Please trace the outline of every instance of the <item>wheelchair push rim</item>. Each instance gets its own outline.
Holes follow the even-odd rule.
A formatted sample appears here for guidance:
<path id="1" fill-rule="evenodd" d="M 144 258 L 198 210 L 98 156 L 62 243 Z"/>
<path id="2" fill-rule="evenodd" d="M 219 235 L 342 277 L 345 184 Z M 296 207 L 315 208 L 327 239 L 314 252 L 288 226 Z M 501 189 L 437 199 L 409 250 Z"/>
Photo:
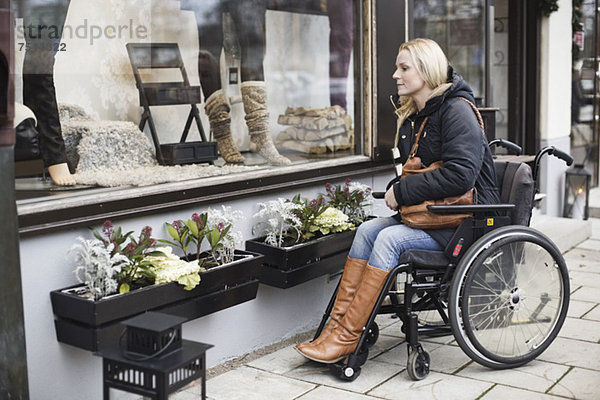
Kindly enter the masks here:
<path id="1" fill-rule="evenodd" d="M 569 280 L 565 262 L 559 250 L 546 236 L 531 228 L 511 226 L 499 229 L 483 237 L 474 244 L 459 264 L 451 287 L 449 308 L 453 333 L 462 349 L 476 362 L 495 369 L 510 368 L 525 364 L 540 355 L 556 337 L 565 320 L 569 301 Z"/>

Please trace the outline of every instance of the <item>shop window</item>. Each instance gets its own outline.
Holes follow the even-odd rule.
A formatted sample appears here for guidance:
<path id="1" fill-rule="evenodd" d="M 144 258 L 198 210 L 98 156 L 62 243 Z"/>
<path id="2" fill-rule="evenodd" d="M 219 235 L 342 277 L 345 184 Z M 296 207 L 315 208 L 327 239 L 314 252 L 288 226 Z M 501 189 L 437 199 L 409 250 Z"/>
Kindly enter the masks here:
<path id="1" fill-rule="evenodd" d="M 204 186 L 210 177 L 220 176 L 220 184 L 253 181 L 259 186 L 262 178 L 283 175 L 294 177 L 298 171 L 319 170 L 333 166 L 348 166 L 368 162 L 370 132 L 365 132 L 363 120 L 363 84 L 365 76 L 360 30 L 364 2 L 357 0 L 327 1 L 235 0 L 127 1 L 90 2 L 83 0 L 11 2 L 16 17 L 15 34 L 16 99 L 27 106 L 37 120 L 43 161 L 47 165 L 66 164 L 75 181 L 75 186 L 53 184 L 51 178 L 41 179 L 42 160 L 17 160 L 17 195 L 21 208 L 58 199 L 63 205 L 75 197 L 94 204 L 99 196 L 116 201 L 125 196 L 139 198 L 151 193 L 157 196 L 172 190 L 159 185 L 185 180 L 191 188 Z M 132 61 L 126 47 L 128 43 L 165 44 L 174 43 L 183 63 L 182 68 L 151 68 L 139 71 L 145 81 L 174 83 L 189 88 L 187 101 L 174 100 L 172 105 L 150 106 L 151 116 L 140 131 L 138 125 L 146 109 L 132 69 Z M 180 142 L 184 129 L 189 127 L 186 142 L 204 142 L 200 130 L 204 131 L 207 141 L 218 142 L 216 157 L 204 154 L 203 163 L 173 166 L 156 159 L 156 144 L 151 135 L 151 123 L 161 144 Z M 190 105 L 195 103 L 196 87 L 201 87 L 200 102 L 196 104 L 199 124 L 190 115 Z M 159 84 L 155 96 L 173 96 L 179 89 L 162 90 Z M 158 57 L 154 64 L 165 66 Z"/>

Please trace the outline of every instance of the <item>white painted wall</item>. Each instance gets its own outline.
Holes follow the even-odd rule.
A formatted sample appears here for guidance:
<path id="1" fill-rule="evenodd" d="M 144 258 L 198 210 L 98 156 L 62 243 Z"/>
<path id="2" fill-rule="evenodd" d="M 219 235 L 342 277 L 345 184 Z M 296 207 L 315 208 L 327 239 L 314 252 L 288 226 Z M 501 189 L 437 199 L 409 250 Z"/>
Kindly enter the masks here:
<path id="1" fill-rule="evenodd" d="M 60 343 L 56 339 L 49 291 L 77 284 L 73 271 L 73 264 L 67 259 L 67 252 L 79 235 L 91 239 L 91 233 L 85 228 L 81 228 L 22 239 L 20 243 L 25 325 L 30 398 L 35 400 L 56 399 L 66 400 L 101 399 L 102 395 L 101 359 L 89 352 Z M 286 290 L 260 284 L 257 299 L 186 323 L 183 327 L 184 338 L 209 343 L 215 346 L 207 352 L 207 363 L 209 367 L 301 333 L 316 328 L 337 281 L 327 282 L 327 275 Z M 151 225 L 155 238 L 167 238 L 164 222 L 187 218 L 195 211 L 203 211 L 208 207 L 220 207 L 221 202 L 200 207 L 167 212 L 150 216 L 112 221 L 127 230 L 139 231 L 145 225 Z M 251 231 L 253 223 L 252 215 L 258 210 L 256 203 L 282 197 L 291 197 L 299 192 L 306 197 L 312 197 L 325 190 L 322 184 L 293 191 L 282 192 L 275 195 L 247 197 L 223 204 L 242 211 L 248 217 L 239 225 L 246 239 L 253 238 Z M 367 184 L 379 190 L 391 179 L 391 175 L 383 175 L 355 178 L 359 182 Z M 373 208 L 373 214 L 382 216 L 391 214 L 379 199 Z"/>
<path id="2" fill-rule="evenodd" d="M 546 145 L 554 145 L 564 151 L 570 152 L 570 145 L 571 111 L 570 107 L 571 95 L 571 45 L 572 41 L 571 26 L 572 0 L 559 0 L 559 10 L 542 20 L 540 45 L 541 49 L 540 78 L 540 135 L 542 147 Z M 563 162 L 552 157 L 544 159 L 540 179 L 540 190 L 548 195 L 542 206 L 543 213 L 553 216 L 561 216 L 564 186 L 564 172 L 567 167 Z"/>

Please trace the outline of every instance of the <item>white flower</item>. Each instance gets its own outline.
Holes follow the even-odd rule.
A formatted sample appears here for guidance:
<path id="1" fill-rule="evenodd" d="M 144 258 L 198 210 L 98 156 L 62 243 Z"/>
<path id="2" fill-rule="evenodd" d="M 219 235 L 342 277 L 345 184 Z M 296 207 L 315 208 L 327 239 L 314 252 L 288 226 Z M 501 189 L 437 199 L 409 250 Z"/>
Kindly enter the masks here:
<path id="1" fill-rule="evenodd" d="M 327 234 L 333 232 L 340 232 L 351 229 L 354 229 L 354 225 L 348 222 L 349 217 L 337 208 L 332 207 L 328 207 L 325 211 L 314 219 L 313 223 L 315 231 L 320 230 L 323 234 Z"/>
<path id="2" fill-rule="evenodd" d="M 261 219 L 254 227 L 254 231 L 259 231 L 259 235 L 266 235 L 265 242 L 270 245 L 280 247 L 283 241 L 283 236 L 288 232 L 294 230 L 299 231 L 301 225 L 301 221 L 293 212 L 303 207 L 299 204 L 294 203 L 282 198 L 276 200 L 272 200 L 265 203 L 258 203 L 259 211 L 253 217 Z"/>
<path id="3" fill-rule="evenodd" d="M 112 243 L 107 246 L 101 241 L 97 239 L 88 240 L 78 237 L 79 243 L 75 244 L 69 249 L 69 253 L 75 253 L 76 259 L 76 267 L 74 272 L 78 281 L 85 284 L 89 291 L 92 293 L 95 300 L 117 292 L 118 284 L 116 277 L 123 267 L 129 265 L 131 261 L 123 255 L 118 253 L 111 256 L 111 253 L 114 248 Z"/>
<path id="4" fill-rule="evenodd" d="M 164 256 L 146 256 L 145 260 L 152 263 L 155 274 L 155 283 L 162 283 L 179 281 L 183 278 L 193 274 L 199 274 L 200 268 L 197 261 L 188 262 L 180 259 L 180 258 L 172 253 L 172 249 L 169 247 L 159 247 L 155 250 L 164 253 Z"/>

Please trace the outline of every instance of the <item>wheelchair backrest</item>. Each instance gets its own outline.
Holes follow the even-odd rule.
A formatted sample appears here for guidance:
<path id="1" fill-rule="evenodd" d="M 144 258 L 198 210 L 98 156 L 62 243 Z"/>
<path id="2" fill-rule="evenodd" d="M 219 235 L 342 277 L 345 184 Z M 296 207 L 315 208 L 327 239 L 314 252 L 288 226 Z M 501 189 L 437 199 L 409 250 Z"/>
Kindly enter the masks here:
<path id="1" fill-rule="evenodd" d="M 528 164 L 511 161 L 503 161 L 495 160 L 494 163 L 496 175 L 496 181 L 499 190 L 501 203 L 510 204 L 514 204 L 515 208 L 508 213 L 512 224 L 528 226 L 530 219 L 533 206 L 533 199 L 535 187 L 531 169 Z"/>

